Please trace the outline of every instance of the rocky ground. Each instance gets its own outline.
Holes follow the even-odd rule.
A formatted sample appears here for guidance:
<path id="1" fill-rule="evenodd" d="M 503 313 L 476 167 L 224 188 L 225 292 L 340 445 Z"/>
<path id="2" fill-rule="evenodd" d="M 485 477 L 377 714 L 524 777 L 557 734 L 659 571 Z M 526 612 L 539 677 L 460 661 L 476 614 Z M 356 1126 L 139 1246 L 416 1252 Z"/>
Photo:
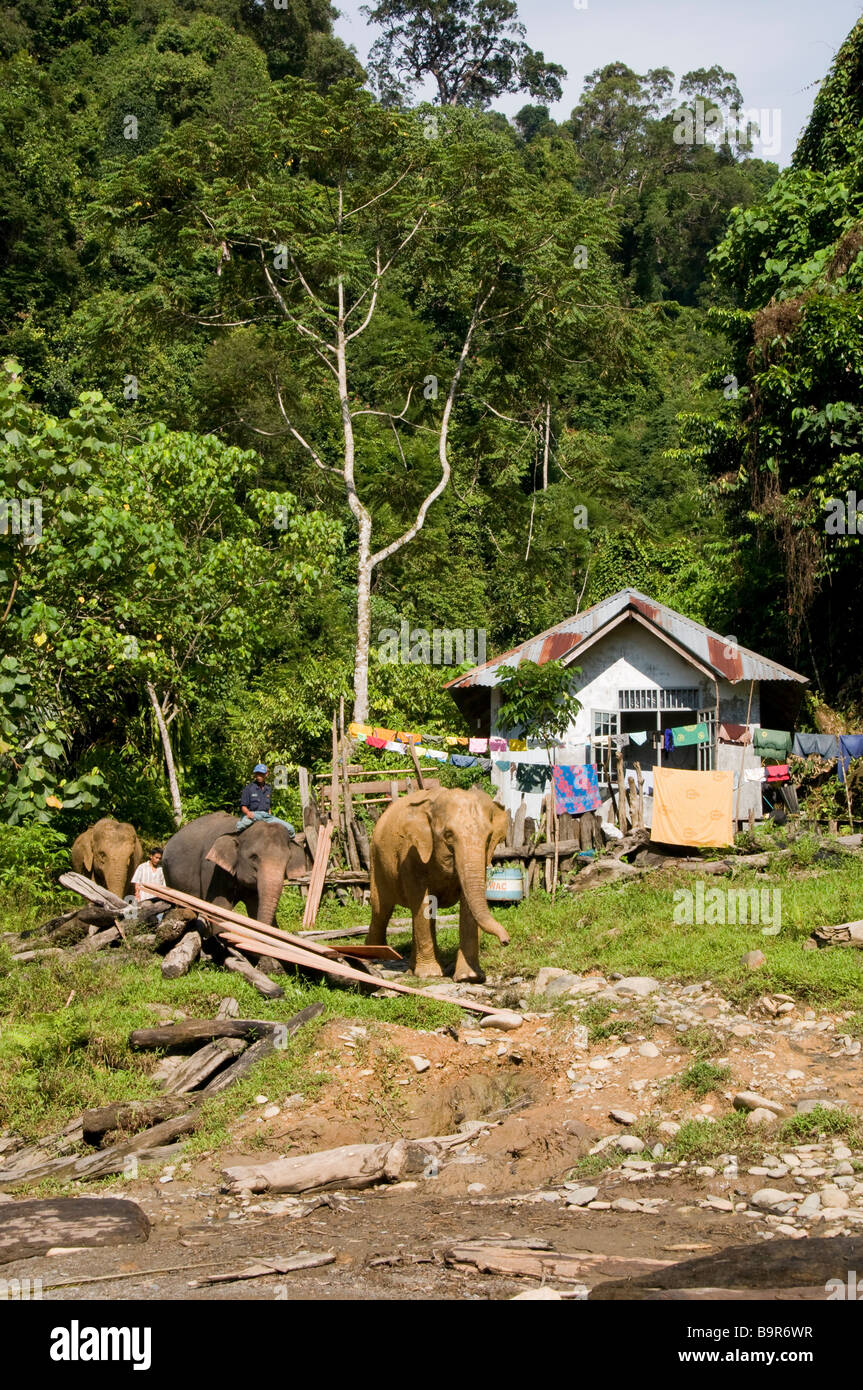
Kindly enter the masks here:
<path id="1" fill-rule="evenodd" d="M 154 1224 L 146 1247 L 57 1253 L 4 1268 L 4 1277 L 41 1277 L 45 1298 L 510 1298 L 546 1284 L 565 1297 L 582 1297 L 596 1283 L 620 1272 L 599 1258 L 577 1279 L 486 1273 L 452 1254 L 454 1247 L 473 1241 L 525 1244 L 560 1252 L 673 1261 L 778 1237 L 863 1234 L 863 1151 L 855 1137 L 830 1132 L 823 1115 L 859 1115 L 863 1076 L 862 1044 L 842 1030 L 849 1016 L 806 1009 L 786 995 L 765 995 L 744 1014 L 705 983 L 685 986 L 643 978 L 616 979 L 544 969 L 535 980 L 459 987 L 441 981 L 441 994 L 459 989 L 524 1011 L 522 1027 L 506 1032 L 472 1023 L 427 1033 L 384 1024 L 331 1024 L 321 1033 L 314 1063 L 325 1078 L 313 1098 L 261 1094 L 224 1149 L 153 1170 L 111 1189 L 139 1200 Z M 461 1132 L 465 1141 L 416 1180 L 318 1197 L 230 1196 L 221 1191 L 223 1167 L 355 1143 Z M 200 1281 L 233 1274 L 257 1260 L 284 1260 L 299 1255 L 327 1257 L 319 1267 L 209 1284 Z M 787 1121 L 818 1106 L 823 1125 L 813 1134 L 790 1133 Z M 716 1086 L 699 1098 L 680 1084 L 702 1066 Z M 711 1154 L 710 1126 L 724 1134 L 735 1111 L 734 1140 Z"/>

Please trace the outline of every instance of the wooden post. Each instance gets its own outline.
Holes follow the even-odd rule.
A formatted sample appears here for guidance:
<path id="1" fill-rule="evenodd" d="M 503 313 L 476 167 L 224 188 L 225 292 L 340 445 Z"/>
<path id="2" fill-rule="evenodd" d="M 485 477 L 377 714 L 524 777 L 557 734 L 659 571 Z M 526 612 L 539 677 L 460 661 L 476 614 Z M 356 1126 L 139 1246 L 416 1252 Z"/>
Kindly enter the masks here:
<path id="1" fill-rule="evenodd" d="M 739 772 L 737 794 L 735 804 L 735 828 L 739 822 L 740 798 L 740 794 L 744 781 L 744 775 L 745 755 L 746 745 L 744 741 L 741 751 L 741 759 Z M 754 680 L 750 682 L 750 687 L 746 721 L 746 730 L 748 732 L 754 686 Z M 718 723 L 717 725 L 717 741 L 718 739 Z M 746 732 L 744 734 L 744 740 L 746 736 Z"/>
<path id="2" fill-rule="evenodd" d="M 424 790 L 424 783 L 422 774 L 418 760 L 413 742 L 409 740 L 408 745 L 409 752 L 414 766 L 417 779 L 418 789 Z"/>
<path id="3" fill-rule="evenodd" d="M 643 775 L 640 762 L 636 761 L 634 764 L 637 780 L 638 790 L 637 801 L 638 827 L 643 828 L 645 824 L 644 816 Z"/>
<path id="4" fill-rule="evenodd" d="M 626 791 L 624 779 L 623 751 L 617 750 L 615 759 L 618 791 L 619 824 L 624 836 L 628 831 L 628 824 L 626 802 Z"/>

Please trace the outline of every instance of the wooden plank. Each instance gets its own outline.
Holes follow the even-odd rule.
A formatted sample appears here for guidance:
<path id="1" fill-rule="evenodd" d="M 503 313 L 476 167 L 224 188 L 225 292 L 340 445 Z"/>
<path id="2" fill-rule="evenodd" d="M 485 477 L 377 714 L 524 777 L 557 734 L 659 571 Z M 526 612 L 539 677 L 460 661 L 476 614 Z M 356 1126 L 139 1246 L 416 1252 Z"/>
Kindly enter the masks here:
<path id="1" fill-rule="evenodd" d="M 147 1242 L 151 1227 L 150 1221 L 136 1202 L 115 1197 L 34 1199 L 4 1203 L 0 1208 L 0 1264 L 35 1257 L 54 1247 L 100 1247 Z"/>
<path id="2" fill-rule="evenodd" d="M 224 963 L 225 968 L 239 975 L 249 983 L 265 998 L 274 999 L 284 997 L 284 990 L 261 971 L 256 968 L 242 956 L 235 952 L 230 952 Z"/>
<path id="3" fill-rule="evenodd" d="M 170 1094 L 152 1099 L 115 1102 L 111 1104 L 84 1110 L 82 1117 L 83 1139 L 93 1145 L 100 1144 L 106 1134 L 116 1131 L 132 1133 L 149 1128 L 160 1121 L 184 1113 L 188 1108 L 188 1102 L 177 1095 Z"/>
<path id="4" fill-rule="evenodd" d="M 70 871 L 59 876 L 59 881 L 62 886 L 66 887 L 92 902 L 102 906 L 117 908 L 124 911 L 128 905 L 124 900 L 83 875 Z"/>
<path id="5" fill-rule="evenodd" d="M 177 1070 L 171 1077 L 168 1090 L 170 1096 L 183 1097 L 207 1081 L 229 1061 L 237 1057 L 246 1050 L 245 1040 L 234 1038 L 222 1038 L 209 1043 L 195 1051 Z"/>

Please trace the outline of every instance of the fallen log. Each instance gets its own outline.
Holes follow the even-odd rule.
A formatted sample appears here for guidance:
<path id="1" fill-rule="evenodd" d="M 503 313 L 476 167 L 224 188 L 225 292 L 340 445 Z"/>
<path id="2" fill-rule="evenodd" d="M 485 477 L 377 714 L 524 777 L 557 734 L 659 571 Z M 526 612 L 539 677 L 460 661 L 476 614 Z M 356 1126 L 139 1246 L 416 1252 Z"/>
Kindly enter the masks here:
<path id="1" fill-rule="evenodd" d="M 137 1049 L 164 1048 L 184 1049 L 197 1046 L 217 1038 L 241 1038 L 249 1042 L 287 1026 L 272 1020 L 239 1019 L 226 1017 L 213 1019 L 184 1019 L 175 1023 L 134 1030 L 129 1036 L 130 1046 Z"/>
<path id="2" fill-rule="evenodd" d="M 271 1256 L 266 1259 L 232 1272 L 207 1276 L 197 1280 L 190 1281 L 190 1287 L 195 1288 L 250 1279 L 326 1266 L 335 1262 L 336 1256 L 334 1251 L 321 1253 L 303 1252 L 290 1257 Z"/>
<path id="3" fill-rule="evenodd" d="M 15 1170 L 0 1170 L 0 1187 L 40 1181 L 46 1177 L 62 1178 L 70 1180 L 99 1177 L 123 1171 L 130 1156 L 142 1157 L 142 1152 L 169 1143 L 181 1135 L 192 1131 L 201 1120 L 195 1109 L 165 1121 L 115 1146 L 81 1157 L 58 1158 L 34 1164 L 22 1172 L 19 1165 Z"/>
<path id="4" fill-rule="evenodd" d="M 191 910 L 175 908 L 165 914 L 161 922 L 155 928 L 156 948 L 171 947 L 180 941 L 190 926 L 196 919 L 196 915 Z"/>
<path id="5" fill-rule="evenodd" d="M 92 880 L 76 872 L 67 872 L 59 876 L 59 881 L 61 885 L 77 893 L 89 901 L 108 908 L 114 908 L 124 911 L 128 905 L 125 900 L 97 884 Z"/>
<path id="6" fill-rule="evenodd" d="M 810 942 L 820 948 L 832 946 L 863 949 L 863 922 L 859 920 L 830 926 L 815 927 L 806 945 Z"/>
<path id="7" fill-rule="evenodd" d="M 55 948 L 47 948 L 35 949 L 14 953 L 11 958 L 18 963 L 27 963 L 50 957 L 62 956 L 66 952 L 62 949 L 57 947 Z"/>
<path id="8" fill-rule="evenodd" d="M 470 1136 L 458 1134 L 414 1140 L 349 1145 L 309 1155 L 279 1159 L 266 1163 L 230 1167 L 223 1170 L 224 1192 L 256 1192 L 299 1193 L 318 1190 L 367 1187 L 379 1182 L 396 1181 L 423 1174 L 432 1159 L 440 1158 L 448 1148 L 469 1142 Z"/>
<path id="9" fill-rule="evenodd" d="M 161 971 L 163 979 L 174 979 L 187 974 L 191 966 L 200 955 L 202 944 L 201 934 L 194 930 L 188 930 L 172 948 L 164 958 L 161 967 Z"/>
<path id="10" fill-rule="evenodd" d="M 151 1229 L 150 1222 L 138 1204 L 130 1200 L 111 1197 L 77 1197 L 57 1199 L 35 1199 L 6 1203 L 0 1206 L 0 1264 L 35 1257 L 54 1247 L 98 1247 L 146 1242 Z"/>
<path id="11" fill-rule="evenodd" d="M 271 999 L 284 997 L 284 992 L 282 988 L 238 953 L 231 951 L 224 962 L 225 968 L 239 975 L 254 987 L 263 997 Z"/>
<path id="12" fill-rule="evenodd" d="M 192 1054 L 177 1070 L 171 1078 L 167 1089 L 169 1095 L 178 1097 L 195 1090 L 222 1068 L 226 1062 L 244 1052 L 246 1048 L 245 1040 L 234 1038 L 223 1038 L 204 1045 Z"/>
<path id="13" fill-rule="evenodd" d="M 243 1077 L 256 1064 L 275 1050 L 285 1046 L 288 1038 L 294 1034 L 306 1023 L 323 1012 L 325 1006 L 320 1001 L 308 1006 L 283 1024 L 277 1024 L 273 1032 L 266 1035 L 255 1042 L 230 1066 L 221 1071 L 204 1089 L 201 1094 L 207 1096 L 219 1093 Z"/>
<path id="14" fill-rule="evenodd" d="M 714 1254 L 668 1265 L 657 1273 L 598 1286 L 588 1296 L 593 1300 L 612 1300 L 640 1298 L 653 1291 L 708 1287 L 748 1289 L 769 1288 L 797 1288 L 820 1285 L 823 1291 L 826 1280 L 842 1276 L 843 1272 L 857 1268 L 857 1261 L 863 1261 L 863 1237 L 810 1237 L 802 1242 L 792 1238 L 772 1240 L 766 1243 L 731 1247 Z"/>
<path id="15" fill-rule="evenodd" d="M 85 1110 L 82 1117 L 83 1138 L 89 1144 L 98 1145 L 108 1133 L 118 1131 L 131 1134 L 141 1130 L 150 1128 L 160 1121 L 179 1115 L 188 1109 L 188 1101 L 172 1094 L 157 1098 L 134 1101 L 122 1101 Z"/>
<path id="16" fill-rule="evenodd" d="M 117 927 L 113 926 L 85 938 L 78 944 L 70 949 L 68 954 L 72 956 L 81 956 L 95 953 L 105 947 L 113 944 L 121 939 L 121 934 Z"/>
<path id="17" fill-rule="evenodd" d="M 587 1276 L 610 1273 L 625 1277 L 629 1275 L 652 1275 L 668 1267 L 672 1262 L 625 1256 L 606 1255 L 587 1252 L 565 1253 L 552 1250 L 514 1248 L 477 1241 L 454 1246 L 444 1253 L 445 1262 L 450 1265 L 474 1267 L 481 1272 L 540 1278 L 545 1277 L 569 1279 L 581 1281 Z"/>

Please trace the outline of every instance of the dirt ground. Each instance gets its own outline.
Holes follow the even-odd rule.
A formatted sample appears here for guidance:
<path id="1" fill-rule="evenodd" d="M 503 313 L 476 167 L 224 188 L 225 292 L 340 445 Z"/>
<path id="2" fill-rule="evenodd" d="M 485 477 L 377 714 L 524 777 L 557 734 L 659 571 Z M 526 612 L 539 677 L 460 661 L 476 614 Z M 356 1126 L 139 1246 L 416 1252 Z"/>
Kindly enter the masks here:
<path id="1" fill-rule="evenodd" d="M 476 1028 L 470 1020 L 458 1029 L 423 1032 L 379 1024 L 331 1023 L 319 1037 L 319 1068 L 331 1077 L 312 1101 L 299 1096 L 264 1096 L 235 1128 L 231 1149 L 144 1170 L 137 1180 L 113 1184 L 110 1191 L 137 1199 L 153 1223 L 146 1245 L 56 1253 L 3 1267 L 4 1278 L 41 1277 L 45 1299 L 505 1299 L 539 1286 L 540 1279 L 489 1274 L 447 1264 L 446 1251 L 459 1241 L 495 1238 L 545 1240 L 557 1250 L 675 1261 L 778 1235 L 862 1234 L 863 1189 L 856 1155 L 829 1136 L 794 1150 L 787 1165 L 767 1129 L 763 1130 L 764 1161 L 726 1156 L 709 1164 L 672 1162 L 658 1149 L 615 1154 L 614 1165 L 593 1176 L 571 1178 L 572 1169 L 604 1137 L 626 1135 L 627 1127 L 609 1116 L 617 1109 L 671 1124 L 729 1113 L 736 1091 L 759 1091 L 792 1113 L 806 1099 L 822 1098 L 857 1113 L 863 1077 L 863 1054 L 842 1033 L 843 1016 L 781 1006 L 794 1001 L 769 996 L 743 1016 L 707 986 L 664 985 L 642 998 L 620 993 L 621 983 L 598 978 L 582 986 L 588 997 L 616 1000 L 615 1034 L 590 1043 L 576 1016 L 585 994 L 573 1000 L 573 1017 L 530 1012 L 515 1033 Z M 354 1143 L 454 1133 L 471 1120 L 485 1122 L 430 1175 L 417 1181 L 313 1197 L 235 1196 L 222 1192 L 222 1168 Z M 697 1100 L 675 1083 L 694 1058 L 685 1031 L 706 1026 L 717 1032 L 731 1075 L 720 1091 Z M 333 1253 L 335 1261 L 318 1268 L 196 1287 L 196 1280 L 238 1271 L 253 1261 L 302 1253 Z M 779 1186 L 797 1200 L 835 1181 L 847 1190 L 845 1210 L 835 1209 L 825 1194 L 820 1211 L 767 1213 L 750 1202 L 759 1189 Z M 547 1280 L 565 1296 L 578 1297 L 605 1275 L 599 1267 L 581 1283 Z M 574 1187 L 596 1187 L 593 1206 L 568 1204 Z"/>

